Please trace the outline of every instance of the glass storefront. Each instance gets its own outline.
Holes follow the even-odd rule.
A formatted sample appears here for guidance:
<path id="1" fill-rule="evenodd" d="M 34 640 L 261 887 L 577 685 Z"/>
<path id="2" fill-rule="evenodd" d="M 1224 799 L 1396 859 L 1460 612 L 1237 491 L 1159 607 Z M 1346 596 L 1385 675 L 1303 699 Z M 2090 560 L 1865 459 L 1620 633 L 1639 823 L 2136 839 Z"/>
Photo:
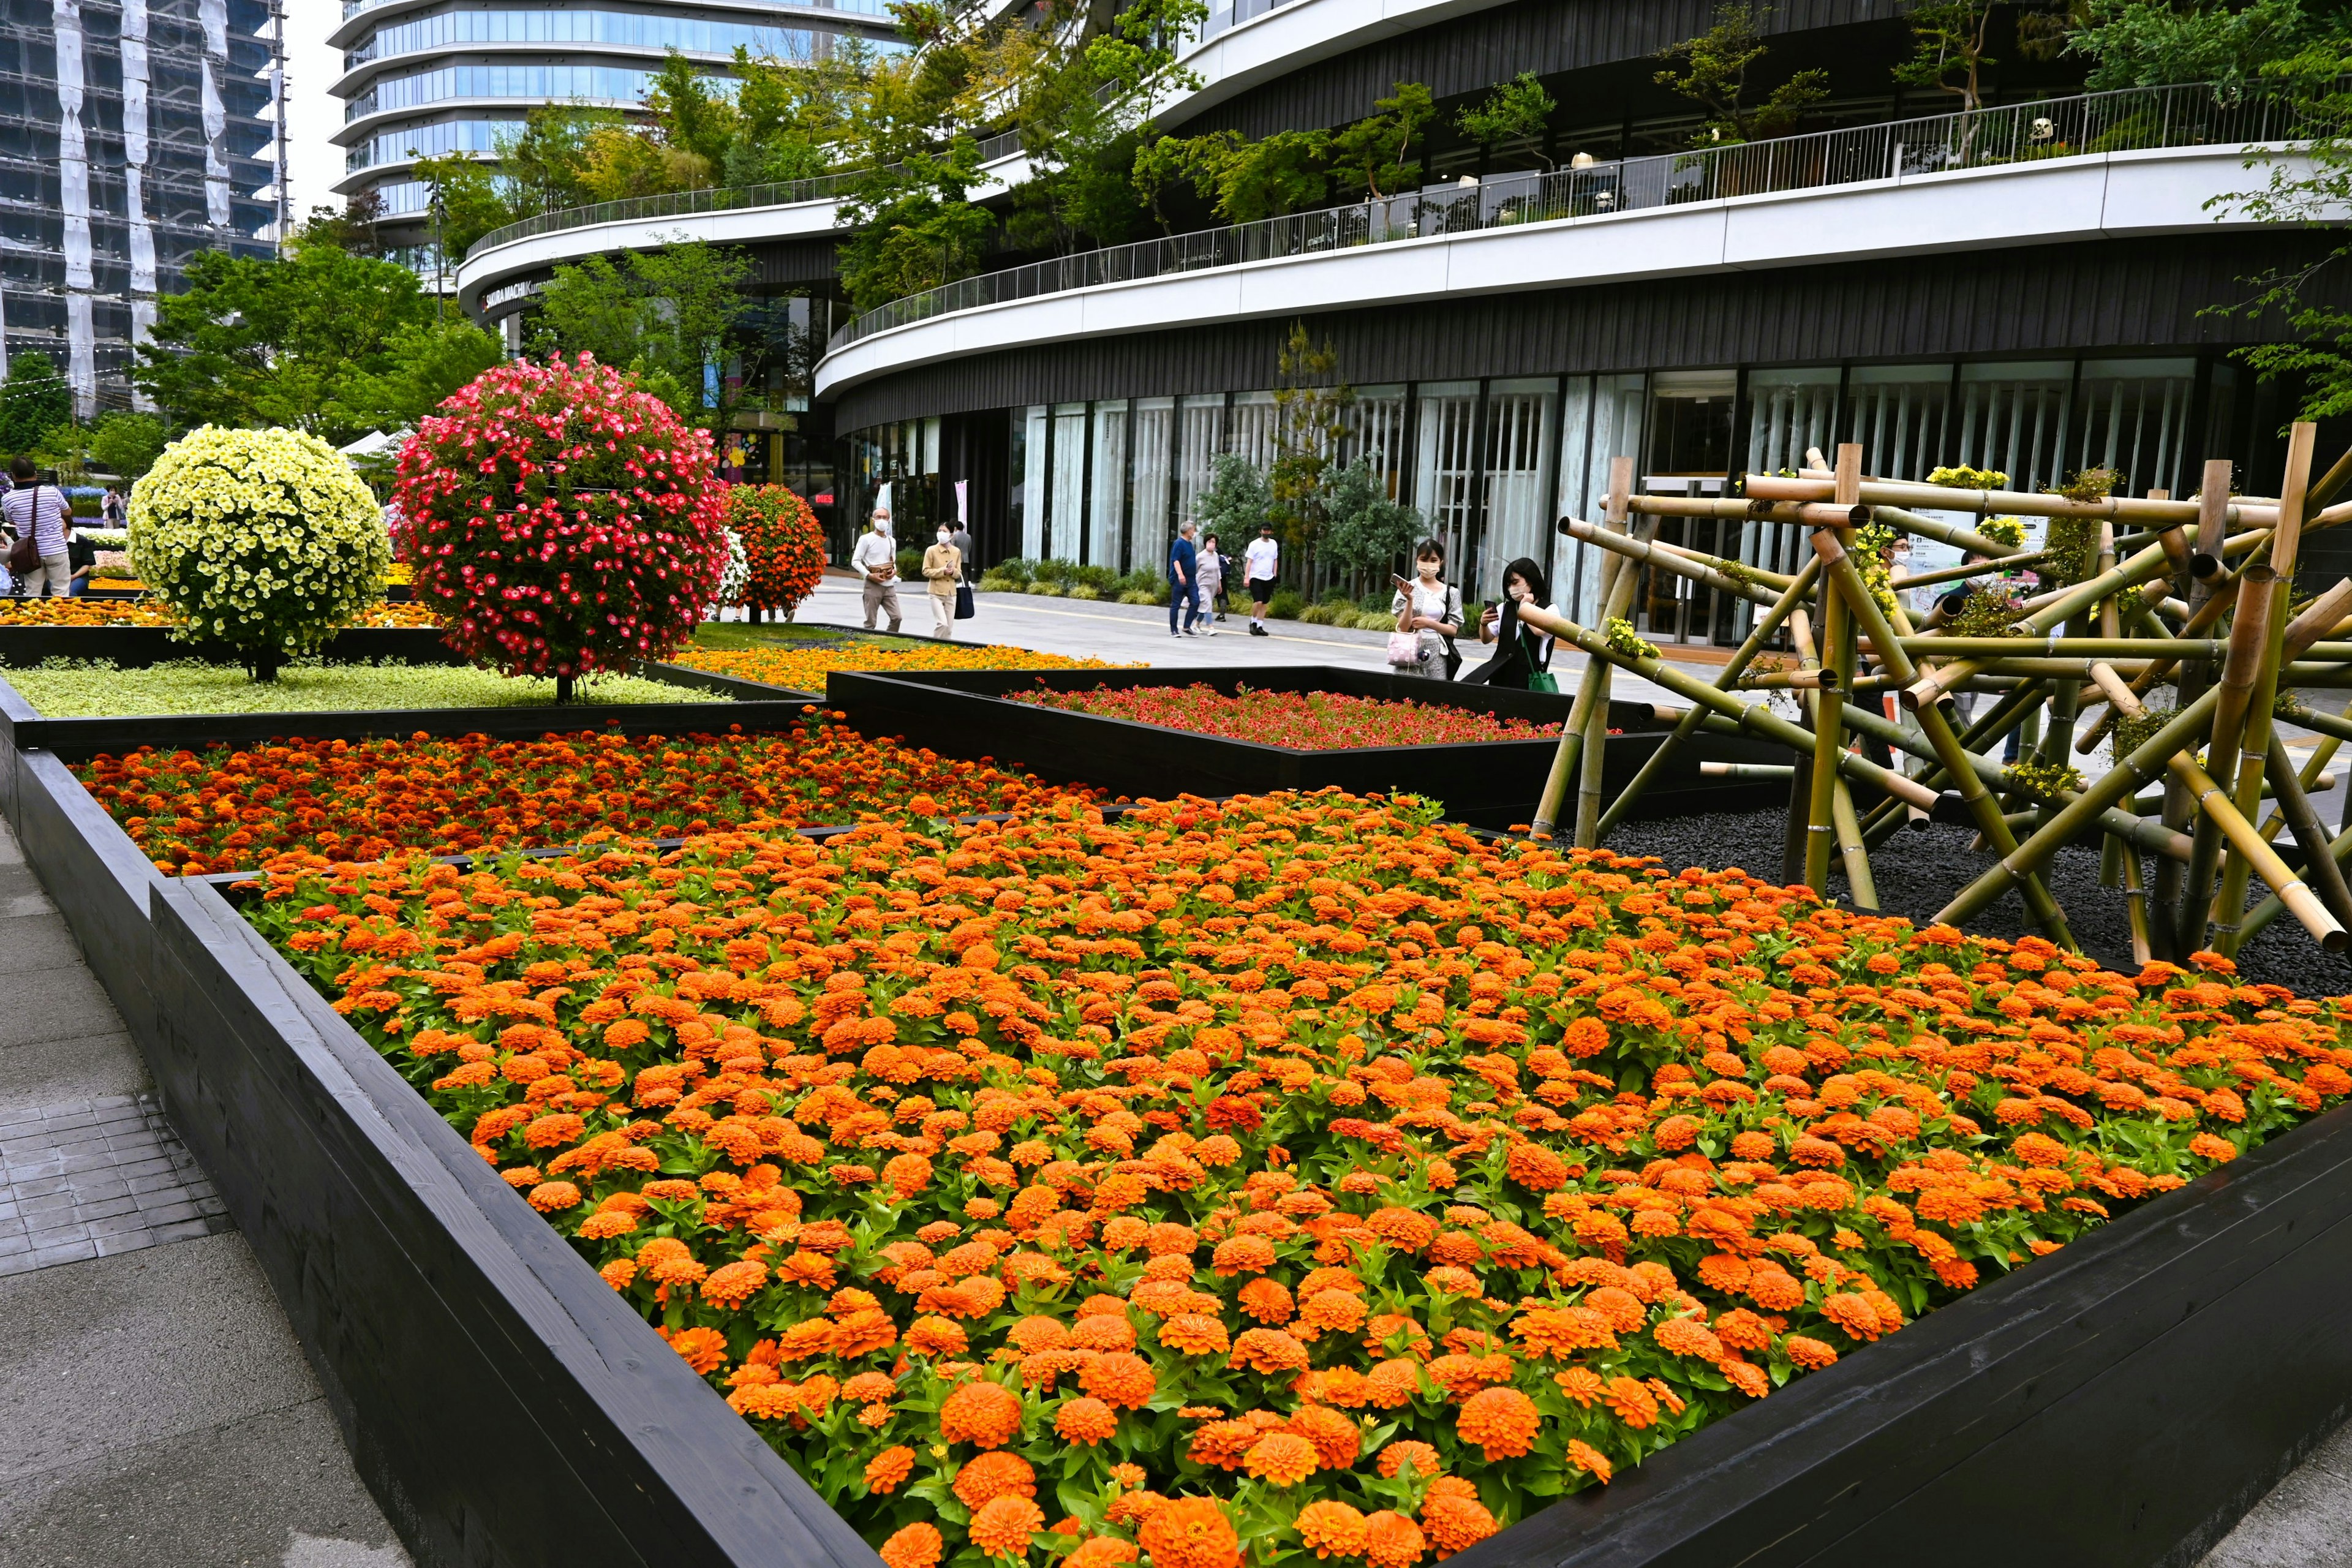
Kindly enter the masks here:
<path id="1" fill-rule="evenodd" d="M 2101 359 L 1720 368 L 1361 386 L 1344 416 L 1339 462 L 1368 461 L 1391 495 L 1418 510 L 1467 596 L 1492 599 L 1507 562 L 1526 556 L 1546 569 L 1561 612 L 1588 621 L 1600 610 L 1601 552 L 1559 535 L 1557 517 L 1602 518 L 1612 458 L 1633 458 L 1637 487 L 1649 493 L 1728 497 L 1746 472 L 1791 473 L 1845 440 L 1862 444 L 1865 473 L 1915 480 L 1947 464 L 1999 469 L 2018 489 L 2046 489 L 2094 466 L 2116 469 L 2119 491 L 2189 493 L 2210 436 L 2226 424 L 2234 382 L 2228 366 L 2188 358 Z M 1158 571 L 1175 525 L 1194 513 L 1216 457 L 1229 453 L 1265 468 L 1279 452 L 1279 409 L 1269 391 L 1016 407 L 995 427 L 1010 457 L 1002 553 L 1076 560 L 1120 571 Z M 1662 643 L 1735 645 L 1751 626 L 1751 607 L 1674 575 L 1643 570 L 1633 615 L 1641 635 Z M 1805 547 L 1800 529 L 1734 519 L 1660 519 L 1656 538 L 1777 572 L 1794 570 Z M 915 421 L 860 435 L 861 495 L 870 498 L 885 473 L 934 475 L 898 507 L 905 537 L 911 505 L 929 509 L 940 466 Z"/>

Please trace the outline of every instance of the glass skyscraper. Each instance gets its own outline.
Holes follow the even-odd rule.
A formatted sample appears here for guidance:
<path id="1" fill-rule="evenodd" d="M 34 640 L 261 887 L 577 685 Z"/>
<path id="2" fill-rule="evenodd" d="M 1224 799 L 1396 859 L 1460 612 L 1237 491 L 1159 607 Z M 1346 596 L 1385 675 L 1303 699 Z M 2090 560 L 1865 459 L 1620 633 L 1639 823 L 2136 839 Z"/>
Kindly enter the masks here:
<path id="1" fill-rule="evenodd" d="M 277 5 L 270 0 L 0 0 L 0 332 L 10 358 L 31 350 L 48 353 L 73 386 L 79 412 L 130 405 L 131 347 L 154 322 L 156 296 L 178 290 L 186 261 L 201 250 L 270 255 L 281 216 Z"/>

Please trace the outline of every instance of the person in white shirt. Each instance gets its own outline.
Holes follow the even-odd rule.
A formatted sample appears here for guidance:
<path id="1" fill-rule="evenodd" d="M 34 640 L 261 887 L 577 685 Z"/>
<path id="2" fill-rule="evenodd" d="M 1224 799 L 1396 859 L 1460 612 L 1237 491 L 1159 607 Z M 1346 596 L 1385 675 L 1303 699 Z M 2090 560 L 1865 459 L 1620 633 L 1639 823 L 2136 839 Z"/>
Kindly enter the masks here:
<path id="1" fill-rule="evenodd" d="M 861 574 L 865 628 L 875 629 L 877 611 L 887 615 L 889 633 L 898 634 L 902 621 L 898 595 L 897 550 L 890 531 L 890 513 L 887 508 L 877 508 L 870 517 L 868 531 L 860 537 L 852 554 L 853 564 Z"/>
<path id="2" fill-rule="evenodd" d="M 1279 548 L 1271 522 L 1262 522 L 1258 536 L 1248 544 L 1244 552 L 1244 576 L 1252 605 L 1251 636 L 1269 637 L 1264 624 L 1275 589 L 1279 563 Z"/>

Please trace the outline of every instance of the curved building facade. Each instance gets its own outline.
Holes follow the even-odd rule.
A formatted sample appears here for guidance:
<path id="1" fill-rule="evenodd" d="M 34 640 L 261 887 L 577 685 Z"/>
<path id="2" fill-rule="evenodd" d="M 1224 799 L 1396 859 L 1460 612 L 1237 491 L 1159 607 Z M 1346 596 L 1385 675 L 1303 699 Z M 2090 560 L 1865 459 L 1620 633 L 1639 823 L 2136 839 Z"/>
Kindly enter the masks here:
<path id="1" fill-rule="evenodd" d="M 755 57 L 820 58 L 850 37 L 887 49 L 898 46 L 883 0 L 344 0 L 344 20 L 330 40 L 343 51 L 345 69 L 331 89 L 345 105 L 345 121 L 335 141 L 345 149 L 346 176 L 335 188 L 346 197 L 374 194 L 387 242 L 420 246 L 429 240 L 429 195 L 413 173 L 417 159 L 456 153 L 493 160 L 501 138 L 514 133 L 533 106 L 567 103 L 627 111 L 638 108 L 668 51 L 681 52 L 709 75 L 724 78 L 739 47 Z"/>
<path id="2" fill-rule="evenodd" d="M 1426 184 L 1402 196 L 1053 259 L 956 284 L 840 326 L 813 380 L 837 437 L 834 527 L 842 538 L 881 492 L 915 526 L 961 509 L 985 561 L 1020 554 L 1153 571 L 1224 453 L 1267 464 L 1279 441 L 1280 349 L 1295 327 L 1331 347 L 1353 398 L 1338 458 L 1370 462 L 1392 495 L 1420 510 L 1469 593 L 1493 595 L 1505 563 L 1526 554 L 1550 567 L 1559 603 L 1590 614 L 1599 563 L 1552 527 L 1559 515 L 1596 516 L 1612 458 L 1632 458 L 1645 489 L 1726 494 L 1743 473 L 1797 468 L 1808 447 L 1861 441 L 1867 471 L 1907 479 L 1965 463 L 2036 489 L 2104 464 L 2133 491 L 2193 489 L 2200 460 L 2228 455 L 2264 470 L 2286 413 L 2283 390 L 2251 379 L 2232 353 L 2277 331 L 2238 311 L 2253 257 L 2318 256 L 2325 237 L 2285 229 L 2255 237 L 2233 195 L 2264 182 L 2248 148 L 2293 149 L 2285 105 L 2192 87 L 2088 95 L 2079 64 L 1995 38 L 1978 107 L 1895 79 L 1912 35 L 1892 0 L 1792 0 L 1769 13 L 1754 92 L 1817 68 L 1822 91 L 1784 134 L 1732 146 L 1706 141 L 1704 110 L 1659 84 L 1659 51 L 1711 26 L 1709 0 L 1633 5 L 1540 0 L 1219 0 L 1185 57 L 1196 83 L 1158 112 L 1163 129 L 1260 135 L 1350 123 L 1407 80 L 1429 87 L 1439 110 L 1416 149 Z M 586 223 L 486 249 L 461 275 L 471 304 L 563 258 L 652 239 Z M 1745 634 L 1743 608 L 1663 575 L 1639 604 L 1640 629 L 1660 642 L 1727 643 Z M 1457 129 L 1460 110 L 1528 71 L 1558 105 L 1538 133 L 1483 146 Z M 1741 520 L 1667 521 L 1661 536 L 1775 569 L 1794 559 L 1794 531 Z M 832 211 L 817 201 L 710 216 L 737 242 L 822 246 Z"/>

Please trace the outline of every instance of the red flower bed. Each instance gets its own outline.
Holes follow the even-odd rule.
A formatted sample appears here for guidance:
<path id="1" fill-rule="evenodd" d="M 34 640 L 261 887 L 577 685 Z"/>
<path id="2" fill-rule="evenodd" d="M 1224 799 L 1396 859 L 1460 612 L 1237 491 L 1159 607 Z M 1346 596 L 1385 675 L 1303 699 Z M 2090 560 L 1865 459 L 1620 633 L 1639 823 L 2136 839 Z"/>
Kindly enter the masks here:
<path id="1" fill-rule="evenodd" d="M 1306 751 L 1557 738 L 1559 726 L 1403 700 L 1396 700 L 1321 692 L 1274 692 L 1244 688 L 1235 695 L 1226 696 L 1205 683 L 1179 687 L 1097 688 L 1080 691 L 1034 690 L 1007 694 L 1010 700 Z"/>
<path id="2" fill-rule="evenodd" d="M 323 867 L 268 877 L 255 923 L 897 1568 L 992 1558 L 1203 1568 L 1315 1556 L 1396 1568 L 1456 1551 L 2096 1226 L 2118 1205 L 2170 1190 L 2352 1091 L 2347 1007 L 2233 983 L 2227 960 L 2117 975 L 2035 939 L 2011 944 L 1822 907 L 1808 890 L 1533 844 L 1488 842 L 1387 804 L 1329 794 L 1153 805 L 1114 822 L 1066 804 L 1005 825 L 919 831 L 877 824 L 824 844 L 717 836 L 677 852 L 494 867 Z"/>
<path id="3" fill-rule="evenodd" d="M 249 868 L 292 851 L 367 861 L 410 848 L 460 855 L 491 845 L 528 847 L 573 844 L 593 836 L 684 837 L 730 826 L 768 830 L 852 822 L 869 812 L 930 817 L 1001 812 L 1074 792 L 985 764 L 952 761 L 885 739 L 875 742 L 832 719 L 814 716 L 800 730 L 783 732 L 636 736 L 583 731 L 515 742 L 478 736 L 343 741 L 289 740 L 259 746 L 101 755 L 75 770 L 95 796 L 165 873 L 188 874 Z"/>

